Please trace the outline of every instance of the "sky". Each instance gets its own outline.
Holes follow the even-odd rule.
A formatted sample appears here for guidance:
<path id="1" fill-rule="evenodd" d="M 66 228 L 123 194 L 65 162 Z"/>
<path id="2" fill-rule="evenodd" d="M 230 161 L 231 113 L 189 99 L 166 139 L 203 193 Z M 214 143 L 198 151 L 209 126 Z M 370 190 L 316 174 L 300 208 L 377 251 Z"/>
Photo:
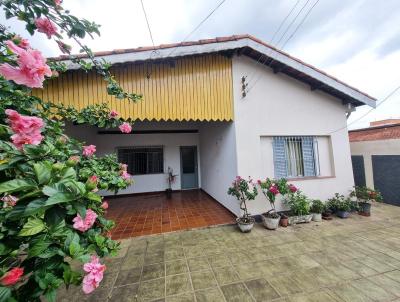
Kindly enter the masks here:
<path id="1" fill-rule="evenodd" d="M 319 68 L 378 99 L 378 103 L 395 88 L 400 84 L 400 55 L 400 1 L 396 0 L 320 0 L 303 23 L 285 46 L 283 50 L 300 59 Z M 295 29 L 307 11 L 317 0 L 226 0 L 216 12 L 196 31 L 186 40 L 193 40 L 238 34 L 250 34 L 280 48 Z M 140 0 L 63 0 L 63 7 L 70 10 L 72 14 L 95 22 L 101 25 L 101 36 L 93 40 L 86 38 L 85 43 L 95 51 L 152 45 L 141 5 Z M 216 6 L 221 0 L 143 0 L 153 36 L 155 45 L 182 41 Z M 368 127 L 370 121 L 391 118 L 400 118 L 400 91 L 360 121 L 356 120 L 370 109 L 366 106 L 358 107 L 348 120 L 349 129 Z M 32 38 L 25 32 L 23 24 L 16 20 L 5 20 L 4 16 L 0 15 L 0 23 L 10 26 L 12 30 L 31 40 L 31 44 L 48 56 L 56 56 L 60 54 L 57 45 L 38 32 Z M 295 5 L 292 14 L 272 41 L 273 35 L 284 18 Z M 306 6 L 284 36 L 285 29 L 304 5 Z"/>

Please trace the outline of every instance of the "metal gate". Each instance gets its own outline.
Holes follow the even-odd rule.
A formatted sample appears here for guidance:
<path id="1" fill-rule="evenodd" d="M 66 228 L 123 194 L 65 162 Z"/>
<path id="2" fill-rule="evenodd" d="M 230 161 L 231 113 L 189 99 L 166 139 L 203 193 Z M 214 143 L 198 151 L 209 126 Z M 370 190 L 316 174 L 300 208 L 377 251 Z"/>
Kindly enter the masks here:
<path id="1" fill-rule="evenodd" d="M 354 155 L 350 157 L 352 161 L 353 171 L 354 181 L 356 186 L 365 186 L 366 184 L 365 171 L 364 163 L 364 159 L 362 155 Z"/>
<path id="2" fill-rule="evenodd" d="M 382 194 L 384 202 L 396 205 L 400 205 L 400 155 L 372 155 L 373 176 L 374 180 L 374 185 L 375 189 L 379 190 Z"/>

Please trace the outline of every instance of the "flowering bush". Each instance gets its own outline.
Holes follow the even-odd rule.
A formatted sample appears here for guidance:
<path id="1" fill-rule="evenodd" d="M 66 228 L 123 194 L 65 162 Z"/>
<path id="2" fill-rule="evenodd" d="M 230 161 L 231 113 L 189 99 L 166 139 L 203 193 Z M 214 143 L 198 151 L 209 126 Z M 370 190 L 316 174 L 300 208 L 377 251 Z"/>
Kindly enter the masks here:
<path id="1" fill-rule="evenodd" d="M 257 188 L 254 185 L 251 179 L 246 180 L 239 176 L 238 175 L 232 183 L 232 186 L 228 188 L 228 194 L 235 197 L 239 200 L 240 204 L 240 208 L 243 212 L 242 221 L 246 223 L 251 222 L 251 217 L 247 209 L 246 201 L 250 200 L 254 200 L 258 194 Z"/>
<path id="2" fill-rule="evenodd" d="M 32 96 L 30 88 L 41 88 L 45 79 L 66 70 L 62 62 L 48 62 L 39 51 L 31 48 L 28 41 L 19 37 L 0 26 L 0 260 L 0 301 L 55 301 L 57 288 L 61 285 L 83 284 L 83 292 L 89 293 L 99 286 L 106 268 L 99 258 L 117 253 L 119 244 L 108 236 L 115 223 L 103 218 L 108 205 L 97 192 L 100 188 L 117 192 L 133 182 L 125 167 L 117 162 L 115 155 L 97 157 L 95 145 L 86 146 L 64 134 L 64 120 L 80 124 L 85 123 L 101 127 L 117 127 L 122 125 L 126 133 L 132 121 L 122 119 L 105 104 L 89 106 L 80 111 L 70 107 L 52 104 Z M 107 93 L 120 99 L 139 100 L 140 95 L 124 92 L 108 71 L 109 63 L 97 61 L 90 50 L 79 41 L 87 35 L 98 34 L 98 25 L 83 19 L 76 18 L 63 9 L 60 0 L 5 0 L 0 2 L 7 18 L 16 17 L 25 22 L 27 31 L 32 34 L 36 32 L 43 33 L 50 39 L 54 39 L 62 52 L 69 54 L 71 47 L 63 41 L 63 34 L 76 41 L 86 55 L 87 60 L 70 56 L 71 60 L 85 70 L 94 68 L 107 82 Z M 82 262 L 81 269 L 73 269 L 70 262 Z"/>
<path id="3" fill-rule="evenodd" d="M 262 192 L 269 202 L 271 206 L 272 210 L 272 212 L 275 212 L 275 201 L 278 194 L 280 194 L 283 196 L 287 195 L 289 193 L 295 193 L 298 189 L 292 184 L 288 184 L 286 179 L 284 178 L 278 179 L 276 180 L 268 178 L 264 181 L 258 180 L 257 183 L 258 183 L 260 187 Z M 277 217 L 278 217 L 277 214 L 272 214 Z"/>

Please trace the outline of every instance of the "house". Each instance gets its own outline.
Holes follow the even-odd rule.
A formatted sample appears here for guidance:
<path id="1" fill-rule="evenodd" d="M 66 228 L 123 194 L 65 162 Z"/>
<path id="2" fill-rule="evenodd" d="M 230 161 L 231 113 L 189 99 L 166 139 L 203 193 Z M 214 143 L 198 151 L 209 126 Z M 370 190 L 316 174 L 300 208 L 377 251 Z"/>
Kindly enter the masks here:
<path id="1" fill-rule="evenodd" d="M 387 119 L 369 123 L 371 127 L 349 131 L 350 144 L 355 184 L 359 186 L 366 186 L 377 189 L 381 191 L 384 201 L 391 204 L 400 205 L 400 119 Z"/>
<path id="2" fill-rule="evenodd" d="M 307 64 L 249 35 L 235 36 L 172 44 L 95 53 L 96 57 L 105 59 L 113 64 L 111 71 L 126 90 L 143 94 L 144 100 L 137 104 L 117 100 L 106 95 L 105 84 L 94 72 L 84 72 L 65 58 L 69 71 L 53 81 L 49 81 L 44 90 L 36 90 L 35 94 L 51 101 L 81 108 L 90 104 L 106 102 L 123 117 L 130 117 L 136 120 L 131 134 L 85 126 L 72 126 L 68 129 L 70 134 L 97 146 L 98 153 L 117 152 L 120 161 L 129 164 L 129 172 L 133 174 L 135 183 L 119 194 L 161 191 L 167 188 L 166 171 L 170 166 L 178 177 L 173 186 L 173 190 L 200 188 L 236 215 L 241 214 L 237 201 L 227 194 L 227 189 L 237 175 L 250 176 L 255 180 L 270 177 L 286 177 L 312 198 L 328 199 L 336 192 L 347 194 L 354 184 L 346 120 L 346 115 L 356 107 L 363 105 L 375 106 L 375 99 L 314 67 Z M 260 214 L 269 208 L 263 195 L 248 205 L 252 214 Z"/>

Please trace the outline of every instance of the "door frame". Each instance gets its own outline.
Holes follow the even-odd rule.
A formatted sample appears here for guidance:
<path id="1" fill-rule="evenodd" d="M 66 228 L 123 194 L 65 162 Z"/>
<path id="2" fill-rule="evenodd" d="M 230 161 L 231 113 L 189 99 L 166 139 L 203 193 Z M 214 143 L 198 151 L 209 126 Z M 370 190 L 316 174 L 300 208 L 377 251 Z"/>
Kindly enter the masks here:
<path id="1" fill-rule="evenodd" d="M 181 146 L 179 147 L 180 167 L 180 174 L 181 186 L 181 190 L 185 190 L 198 189 L 199 187 L 199 179 L 198 160 L 198 150 L 197 145 L 190 145 L 186 146 Z M 192 188 L 183 188 L 183 174 L 182 155 L 182 149 L 184 149 L 185 148 L 190 148 L 194 149 L 194 157 L 195 173 L 194 173 L 196 177 L 196 186 Z"/>

